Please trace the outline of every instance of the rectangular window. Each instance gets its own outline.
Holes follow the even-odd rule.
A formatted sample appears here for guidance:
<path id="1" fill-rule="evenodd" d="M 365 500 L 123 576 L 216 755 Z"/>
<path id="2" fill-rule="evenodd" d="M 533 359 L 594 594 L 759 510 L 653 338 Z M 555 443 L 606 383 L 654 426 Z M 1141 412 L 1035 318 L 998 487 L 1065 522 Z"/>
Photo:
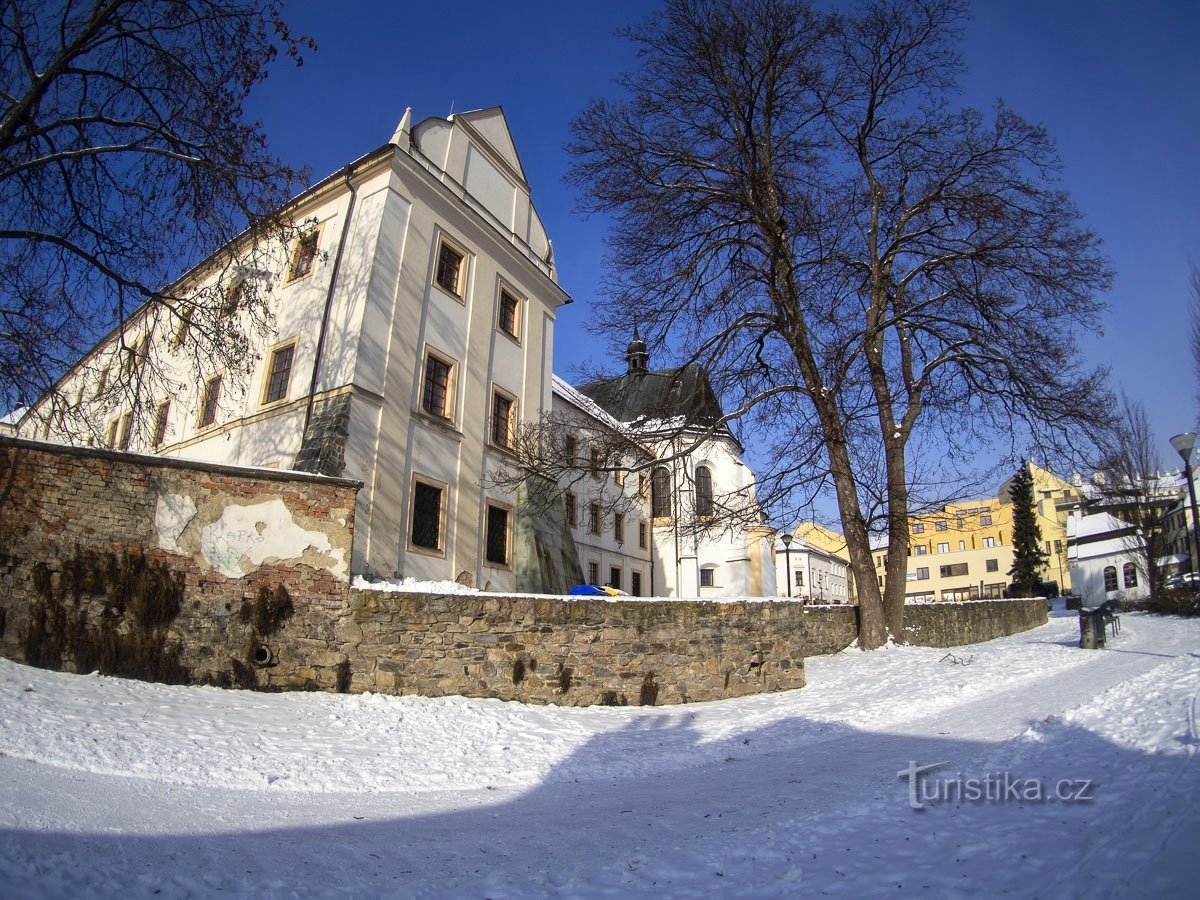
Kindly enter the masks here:
<path id="1" fill-rule="evenodd" d="M 920 567 L 915 570 L 916 580 L 929 580 L 929 567 Z"/>
<path id="2" fill-rule="evenodd" d="M 597 447 L 590 447 L 590 465 L 589 469 L 592 476 L 597 479 L 601 478 L 604 465 L 604 454 L 602 449 Z"/>
<path id="3" fill-rule="evenodd" d="M 433 550 L 440 550 L 442 539 L 442 513 L 444 488 L 422 481 L 413 481 L 413 494 L 410 539 L 413 546 Z"/>
<path id="4" fill-rule="evenodd" d="M 589 509 L 588 530 L 590 534 L 600 534 L 601 516 L 601 510 L 599 502 L 593 502 L 589 504 Z"/>
<path id="5" fill-rule="evenodd" d="M 488 562 L 497 565 L 508 565 L 509 529 L 509 513 L 506 508 L 488 504 L 487 509 L 486 558 Z"/>
<path id="6" fill-rule="evenodd" d="M 564 493 L 565 516 L 568 526 L 573 527 L 577 526 L 577 502 L 576 495 L 572 492 L 568 491 Z"/>
<path id="7" fill-rule="evenodd" d="M 915 523 L 912 527 L 912 533 L 917 534 L 924 533 L 924 523 Z"/>
<path id="8" fill-rule="evenodd" d="M 449 418 L 452 407 L 451 390 L 452 384 L 453 364 L 438 356 L 428 352 L 426 359 L 422 397 L 422 409 L 431 415 L 444 419 Z"/>
<path id="9" fill-rule="evenodd" d="M 165 443 L 169 419 L 170 405 L 170 400 L 168 399 L 159 403 L 156 409 L 153 427 L 151 447 L 156 449 Z"/>
<path id="10" fill-rule="evenodd" d="M 638 542 L 641 549 L 647 549 L 647 543 L 648 539 L 647 534 L 647 523 L 643 522 L 639 522 L 638 530 L 639 534 Z"/>
<path id="11" fill-rule="evenodd" d="M 963 576 L 968 574 L 968 565 L 965 563 L 959 563 L 940 567 L 940 576 L 943 578 L 959 576 Z"/>
<path id="12" fill-rule="evenodd" d="M 287 398 L 294 356 L 295 343 L 274 350 L 271 354 L 264 403 L 269 404 L 281 401 Z"/>
<path id="13" fill-rule="evenodd" d="M 935 527 L 937 531 L 946 531 L 948 527 L 948 522 L 944 521 L 937 521 Z"/>
<path id="14" fill-rule="evenodd" d="M 198 423 L 198 427 L 205 428 L 215 424 L 222 385 L 222 376 L 218 375 L 210 378 L 205 382 L 201 402 Z"/>
<path id="15" fill-rule="evenodd" d="M 294 247 L 288 271 L 288 281 L 293 281 L 305 277 L 311 273 L 317 252 L 319 233 L 314 230 L 297 238 Z"/>
<path id="16" fill-rule="evenodd" d="M 101 372 L 99 377 L 94 395 L 95 398 L 100 398 L 104 393 L 107 386 L 110 371 L 108 367 L 105 367 Z"/>
<path id="17" fill-rule="evenodd" d="M 630 592 L 632 596 L 642 596 L 641 577 L 641 573 L 636 571 L 631 573 Z"/>
<path id="18" fill-rule="evenodd" d="M 519 321 L 518 319 L 520 304 L 518 299 L 506 290 L 501 289 L 500 294 L 498 314 L 498 326 L 501 331 L 513 337 L 517 337 Z"/>
<path id="19" fill-rule="evenodd" d="M 119 449 L 126 451 L 129 449 L 131 436 L 132 424 L 132 413 L 125 413 L 120 420 L 120 426 Z"/>
<path id="20" fill-rule="evenodd" d="M 937 544 L 937 553 L 948 553 L 950 548 L 949 542 L 941 542 Z"/>
<path id="21" fill-rule="evenodd" d="M 618 456 L 613 462 L 613 476 L 615 484 L 623 487 L 625 483 L 625 473 L 623 467 L 624 459 Z"/>
<path id="22" fill-rule="evenodd" d="M 983 548 L 992 548 L 996 546 L 995 537 L 984 537 L 982 542 Z"/>
<path id="23" fill-rule="evenodd" d="M 177 350 L 183 345 L 186 340 L 194 311 L 193 306 L 182 306 L 177 312 L 178 318 L 175 329 L 170 342 L 170 349 Z"/>
<path id="24" fill-rule="evenodd" d="M 998 559 L 987 559 L 985 562 L 985 568 L 986 572 L 998 572 Z"/>
<path id="25" fill-rule="evenodd" d="M 963 552 L 966 548 L 966 540 L 958 540 L 958 549 Z"/>
<path id="26" fill-rule="evenodd" d="M 919 545 L 914 548 L 914 555 L 926 555 L 928 550 L 927 546 Z"/>
<path id="27" fill-rule="evenodd" d="M 988 526 L 992 525 L 992 518 L 991 514 L 986 513 L 980 515 L 980 526 Z"/>
<path id="28" fill-rule="evenodd" d="M 708 567 L 700 569 L 700 587 L 713 587 L 715 584 L 714 568 Z"/>
<path id="29" fill-rule="evenodd" d="M 497 391 L 493 393 L 491 427 L 491 439 L 493 444 L 501 447 L 512 448 L 514 444 L 515 434 L 515 400 Z"/>
<path id="30" fill-rule="evenodd" d="M 624 516 L 621 512 L 614 514 L 614 538 L 618 544 L 623 543 L 625 538 Z"/>
<path id="31" fill-rule="evenodd" d="M 462 286 L 465 255 L 443 239 L 439 246 L 435 274 L 435 282 L 441 287 L 460 299 L 463 293 Z"/>
<path id="32" fill-rule="evenodd" d="M 598 563 L 591 561 L 588 564 L 588 583 L 594 585 L 598 583 L 599 579 L 599 568 Z"/>
<path id="33" fill-rule="evenodd" d="M 610 586 L 619 590 L 621 589 L 621 577 L 622 573 L 620 568 L 616 567 L 610 567 L 610 579 L 609 584 Z"/>
<path id="34" fill-rule="evenodd" d="M 802 588 L 804 585 L 804 571 L 799 569 L 794 571 L 794 586 Z"/>
<path id="35" fill-rule="evenodd" d="M 109 448 L 116 448 L 117 435 L 119 424 L 119 420 L 114 418 L 108 425 L 105 442 L 105 446 Z"/>

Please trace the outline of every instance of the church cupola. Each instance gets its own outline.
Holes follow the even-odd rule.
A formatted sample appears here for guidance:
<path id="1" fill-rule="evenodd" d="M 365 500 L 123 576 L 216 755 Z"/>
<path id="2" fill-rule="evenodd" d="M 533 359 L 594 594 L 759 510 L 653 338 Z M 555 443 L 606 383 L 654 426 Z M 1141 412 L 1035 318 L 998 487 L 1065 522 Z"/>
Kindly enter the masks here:
<path id="1" fill-rule="evenodd" d="M 646 372 L 649 356 L 646 345 L 640 338 L 636 324 L 635 326 L 632 339 L 627 348 L 626 357 L 629 374 Z"/>

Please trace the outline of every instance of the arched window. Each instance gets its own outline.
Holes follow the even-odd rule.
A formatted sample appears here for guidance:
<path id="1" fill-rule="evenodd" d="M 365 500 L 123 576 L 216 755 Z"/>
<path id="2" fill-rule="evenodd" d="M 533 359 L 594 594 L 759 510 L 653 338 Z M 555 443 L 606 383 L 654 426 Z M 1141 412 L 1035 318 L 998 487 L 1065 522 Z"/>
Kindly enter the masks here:
<path id="1" fill-rule="evenodd" d="M 1104 570 L 1104 586 L 1106 592 L 1116 591 L 1118 589 L 1117 572 L 1115 566 L 1107 566 Z"/>
<path id="2" fill-rule="evenodd" d="M 670 517 L 672 513 L 671 484 L 671 473 L 666 467 L 660 466 L 653 469 L 651 488 L 651 502 L 652 516 L 656 518 Z"/>
<path id="3" fill-rule="evenodd" d="M 1134 563 L 1126 563 L 1123 568 L 1124 584 L 1125 588 L 1134 588 L 1138 586 L 1138 580 L 1136 567 Z"/>
<path id="4" fill-rule="evenodd" d="M 711 472 L 707 466 L 701 465 L 695 469 L 695 509 L 697 517 L 711 517 L 713 513 L 713 493 Z"/>

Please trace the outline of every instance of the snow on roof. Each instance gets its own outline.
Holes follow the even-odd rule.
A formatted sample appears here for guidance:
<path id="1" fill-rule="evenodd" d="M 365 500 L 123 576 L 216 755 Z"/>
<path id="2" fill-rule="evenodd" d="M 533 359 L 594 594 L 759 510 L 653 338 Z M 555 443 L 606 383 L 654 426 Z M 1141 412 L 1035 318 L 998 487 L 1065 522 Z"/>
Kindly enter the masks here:
<path id="1" fill-rule="evenodd" d="M 552 390 L 564 400 L 609 428 L 631 440 L 649 456 L 653 457 L 654 453 L 637 439 L 637 434 L 627 425 L 617 420 L 593 400 L 582 393 L 557 375 L 552 375 Z"/>

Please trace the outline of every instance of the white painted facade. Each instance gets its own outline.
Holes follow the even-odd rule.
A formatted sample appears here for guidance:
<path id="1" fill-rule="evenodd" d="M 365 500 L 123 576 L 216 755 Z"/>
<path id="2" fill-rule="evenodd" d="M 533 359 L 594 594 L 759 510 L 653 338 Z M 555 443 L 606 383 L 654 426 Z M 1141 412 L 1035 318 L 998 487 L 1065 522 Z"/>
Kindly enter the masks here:
<path id="1" fill-rule="evenodd" d="M 815 604 L 843 604 L 849 602 L 848 589 L 848 561 L 797 537 L 792 540 L 790 547 L 780 540 L 775 542 L 777 596 Z"/>
<path id="2" fill-rule="evenodd" d="M 499 107 L 424 121 L 410 130 L 408 113 L 390 142 L 299 196 L 287 212 L 317 244 L 304 274 L 296 275 L 297 246 L 271 248 L 270 265 L 247 273 L 234 264 L 203 265 L 183 278 L 176 292 L 252 277 L 268 298 L 272 326 L 246 351 L 256 359 L 249 376 L 190 371 L 187 351 L 173 348 L 176 318 L 161 310 L 132 317 L 122 337 L 130 347 L 148 335 L 147 350 L 180 387 L 167 395 L 138 396 L 135 390 L 91 405 L 85 418 L 94 424 L 85 441 L 221 463 L 292 468 L 323 409 L 340 402 L 335 431 L 342 433 L 333 474 L 360 480 L 353 572 L 440 580 L 453 578 L 499 590 L 514 590 L 515 499 L 486 486 L 482 475 L 509 457 L 509 434 L 550 406 L 555 312 L 570 300 L 557 284 L 550 242 L 531 202 L 529 188 Z M 64 377 L 55 396 L 91 401 L 103 372 L 118 372 L 121 335 L 114 335 Z M 44 408 L 21 420 L 24 436 L 78 441 Z M 427 410 L 427 362 L 432 354 L 448 368 L 441 411 Z M 281 397 L 267 398 L 275 350 L 292 348 L 286 386 Z M 163 442 L 152 448 L 153 428 L 126 428 L 127 415 L 148 423 L 165 400 L 170 400 Z M 424 521 L 435 504 L 436 527 L 414 538 L 414 504 L 424 497 Z M 460 258 L 454 279 L 443 278 L 438 267 L 444 245 Z M 205 415 L 206 383 L 222 377 L 216 409 Z M 496 397 L 508 404 L 500 433 L 492 427 Z"/>
<path id="3" fill-rule="evenodd" d="M 647 491 L 641 490 L 638 473 L 651 463 L 651 454 L 631 441 L 629 458 L 607 460 L 593 471 L 589 465 L 592 448 L 603 444 L 608 434 L 625 432 L 623 426 L 589 399 L 555 375 L 553 385 L 553 420 L 561 431 L 560 452 L 574 455 L 574 460 L 563 460 L 570 466 L 559 480 L 565 521 L 575 545 L 581 568 L 580 583 L 612 586 L 634 596 L 652 595 L 652 547 Z"/>

